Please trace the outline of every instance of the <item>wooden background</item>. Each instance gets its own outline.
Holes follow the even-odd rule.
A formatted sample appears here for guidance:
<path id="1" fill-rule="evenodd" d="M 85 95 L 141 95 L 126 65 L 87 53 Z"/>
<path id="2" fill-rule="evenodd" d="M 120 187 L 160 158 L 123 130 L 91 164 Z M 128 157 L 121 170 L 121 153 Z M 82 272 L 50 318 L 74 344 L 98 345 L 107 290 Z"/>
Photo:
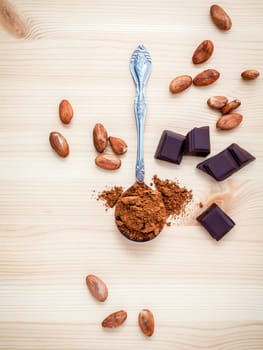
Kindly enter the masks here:
<path id="1" fill-rule="evenodd" d="M 259 0 L 224 1 L 220 3 L 232 16 L 233 26 L 230 32 L 221 32 L 211 22 L 209 14 L 210 1 L 88 0 L 0 0 L 0 283 L 0 350 L 156 349 L 161 350 L 263 350 L 263 249 L 262 220 L 263 100 L 263 3 Z M 129 186 L 133 183 L 136 151 L 136 131 L 133 108 L 135 90 L 128 66 L 129 59 L 134 48 L 142 43 L 147 47 L 153 59 L 153 70 L 147 89 L 148 107 L 145 134 L 146 182 L 156 173 L 162 178 L 178 179 L 181 184 L 193 189 L 194 199 L 187 218 L 168 228 L 154 241 L 139 246 L 122 238 L 114 226 L 113 213 L 96 200 L 97 192 L 113 185 Z M 162 130 L 170 129 L 184 134 L 193 127 L 210 125 L 213 155 L 235 141 L 256 156 L 257 160 L 224 182 L 218 183 L 195 168 L 200 159 L 186 156 L 180 166 L 155 160 L 153 156 Z M 111 135 L 124 138 L 129 145 L 128 153 L 122 157 L 122 168 L 115 172 L 103 171 L 95 166 L 92 139 L 92 128 L 97 121 L 103 123 Z M 202 227 L 195 222 L 201 200 L 206 205 L 215 200 L 236 222 L 235 228 L 220 242 L 213 241 Z M 210 96 L 222 94 L 243 101 L 239 111 L 245 119 L 238 129 L 219 133 L 215 128 L 217 113 L 207 108 L 206 101 Z M 188 74 L 194 76 L 207 67 L 221 71 L 221 78 L 212 86 L 201 88 L 192 87 L 178 96 L 169 95 L 168 87 L 170 80 L 177 75 Z M 93 300 L 85 287 L 85 276 L 90 273 L 98 274 L 108 285 L 110 298 L 103 304 Z M 67 159 L 60 159 L 50 148 L 47 135 L 53 130 L 63 133 L 69 141 L 71 153 Z M 137 315 L 141 308 L 150 308 L 155 315 L 156 329 L 154 337 L 145 339 L 137 325 Z M 212 59 L 199 66 L 191 64 L 192 51 L 203 39 L 211 39 L 216 47 Z M 129 313 L 125 325 L 113 331 L 102 329 L 100 323 L 105 315 L 123 308 Z M 63 127 L 58 117 L 58 104 L 64 97 L 71 101 L 76 113 L 71 125 Z M 243 82 L 239 74 L 246 68 L 256 68 L 262 73 L 258 81 Z"/>

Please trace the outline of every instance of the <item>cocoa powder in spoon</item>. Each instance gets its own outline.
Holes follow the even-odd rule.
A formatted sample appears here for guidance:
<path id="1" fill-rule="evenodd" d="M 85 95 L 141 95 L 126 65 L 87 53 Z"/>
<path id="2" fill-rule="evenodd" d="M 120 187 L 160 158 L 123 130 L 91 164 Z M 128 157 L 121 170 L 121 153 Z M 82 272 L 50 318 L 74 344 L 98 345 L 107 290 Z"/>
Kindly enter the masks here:
<path id="1" fill-rule="evenodd" d="M 113 208 L 118 201 L 117 216 L 120 219 L 115 221 L 117 225 L 130 239 L 138 241 L 143 240 L 144 231 L 149 237 L 149 233 L 155 236 L 160 233 L 164 223 L 170 225 L 171 219 L 175 219 L 185 213 L 186 206 L 193 199 L 192 191 L 180 186 L 177 181 L 167 180 L 169 179 L 162 180 L 155 174 L 152 180 L 151 186 L 156 188 L 152 190 L 146 185 L 137 183 L 131 187 L 131 193 L 127 196 L 120 198 L 124 192 L 122 186 L 114 186 L 113 188 L 104 190 L 98 195 L 97 199 L 104 201 L 106 208 Z"/>
<path id="2" fill-rule="evenodd" d="M 120 232 L 127 238 L 133 241 L 140 242 L 144 242 L 155 238 L 162 230 L 166 222 L 166 211 L 161 194 L 159 191 L 154 190 L 145 184 L 136 182 L 127 190 L 121 196 L 115 206 L 115 222 Z"/>

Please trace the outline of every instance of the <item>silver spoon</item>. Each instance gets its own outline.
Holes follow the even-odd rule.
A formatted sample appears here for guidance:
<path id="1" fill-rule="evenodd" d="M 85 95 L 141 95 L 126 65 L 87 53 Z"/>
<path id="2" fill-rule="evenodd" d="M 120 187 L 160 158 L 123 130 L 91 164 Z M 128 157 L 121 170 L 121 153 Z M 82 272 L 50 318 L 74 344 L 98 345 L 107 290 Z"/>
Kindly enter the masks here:
<path id="1" fill-rule="evenodd" d="M 139 45 L 133 53 L 131 57 L 130 64 L 130 70 L 134 80 L 136 87 L 136 91 L 135 104 L 134 106 L 136 122 L 137 130 L 137 149 L 136 172 L 136 181 L 140 183 L 144 182 L 145 169 L 144 164 L 144 127 L 146 115 L 146 103 L 145 92 L 146 86 L 150 76 L 152 68 L 152 61 L 149 53 L 143 45 Z"/>
<path id="2" fill-rule="evenodd" d="M 143 45 L 139 45 L 132 54 L 130 61 L 130 70 L 136 86 L 136 93 L 134 109 L 135 113 L 137 132 L 137 155 L 135 172 L 136 178 L 136 183 L 123 193 L 115 208 L 115 222 L 120 232 L 127 238 L 134 241 L 141 242 L 147 241 L 153 239 L 159 234 L 163 227 L 165 222 L 161 221 L 158 225 L 158 228 L 148 232 L 149 228 L 142 229 L 140 237 L 140 232 L 137 232 L 137 237 L 127 233 L 122 229 L 125 224 L 125 220 L 119 215 L 121 205 L 123 205 L 124 198 L 127 203 L 136 205 L 133 201 L 137 202 L 135 197 L 138 186 L 142 186 L 144 190 L 152 196 L 153 200 L 158 199 L 159 203 L 162 202 L 157 210 L 161 213 L 165 212 L 165 208 L 163 203 L 159 196 L 161 196 L 144 183 L 145 170 L 144 161 L 144 127 L 146 115 L 146 106 L 145 89 L 151 73 L 152 67 L 152 62 L 150 54 Z"/>

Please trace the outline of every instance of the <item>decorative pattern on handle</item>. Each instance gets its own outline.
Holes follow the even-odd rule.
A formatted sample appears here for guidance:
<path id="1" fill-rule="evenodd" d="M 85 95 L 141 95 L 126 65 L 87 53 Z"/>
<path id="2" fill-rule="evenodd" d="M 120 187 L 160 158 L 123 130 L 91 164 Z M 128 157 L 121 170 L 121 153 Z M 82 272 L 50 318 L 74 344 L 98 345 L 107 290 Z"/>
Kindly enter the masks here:
<path id="1" fill-rule="evenodd" d="M 140 183 L 143 183 L 144 181 L 145 171 L 144 160 L 142 159 L 138 160 L 137 159 L 136 166 L 136 181 Z"/>
<path id="2" fill-rule="evenodd" d="M 139 45 L 135 50 L 132 55 L 130 61 L 130 67 L 132 75 L 136 85 L 137 90 L 137 94 L 140 88 L 142 93 L 149 78 L 151 71 L 152 61 L 149 53 L 146 48 L 142 45 Z"/>
<path id="3" fill-rule="evenodd" d="M 144 181 L 145 170 L 144 167 L 143 140 L 144 125 L 146 114 L 146 107 L 145 88 L 149 78 L 151 72 L 152 62 L 150 55 L 146 49 L 143 45 L 139 45 L 133 53 L 130 62 L 130 68 L 134 81 L 136 85 L 135 110 L 136 123 L 137 127 L 137 150 L 136 173 L 136 180 L 141 183 L 145 182 Z"/>

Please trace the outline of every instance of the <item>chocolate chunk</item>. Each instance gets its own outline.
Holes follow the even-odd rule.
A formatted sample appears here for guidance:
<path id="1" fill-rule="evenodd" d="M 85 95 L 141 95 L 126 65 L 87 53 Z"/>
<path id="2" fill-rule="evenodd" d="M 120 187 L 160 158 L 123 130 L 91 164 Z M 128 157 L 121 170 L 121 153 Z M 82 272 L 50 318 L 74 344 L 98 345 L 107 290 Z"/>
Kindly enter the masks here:
<path id="1" fill-rule="evenodd" d="M 197 164 L 197 168 L 211 176 L 218 181 L 221 181 L 227 178 L 255 159 L 255 157 L 239 146 L 234 143 L 216 155 L 209 158 L 202 162 Z"/>
<path id="2" fill-rule="evenodd" d="M 209 233 L 212 237 L 218 241 L 235 226 L 235 225 L 234 221 L 216 204 L 214 203 L 208 207 L 203 213 L 196 218 L 196 219 Z"/>
<path id="3" fill-rule="evenodd" d="M 162 160 L 168 161 L 173 163 L 180 164 L 182 159 L 184 146 L 185 137 L 182 135 L 168 130 L 164 130 L 161 136 L 157 149 L 155 153 L 155 158 Z"/>
<path id="4" fill-rule="evenodd" d="M 186 155 L 199 156 L 203 157 L 207 156 L 210 152 L 210 138 L 209 129 L 208 125 L 203 127 L 195 128 L 190 131 L 186 136 L 185 142 L 184 153 Z"/>
<path id="5" fill-rule="evenodd" d="M 231 175 L 239 169 L 238 165 L 233 158 L 230 152 L 227 149 L 197 165 L 198 166 L 196 167 L 205 172 L 214 178 L 218 181 L 221 181 L 225 179 Z"/>

